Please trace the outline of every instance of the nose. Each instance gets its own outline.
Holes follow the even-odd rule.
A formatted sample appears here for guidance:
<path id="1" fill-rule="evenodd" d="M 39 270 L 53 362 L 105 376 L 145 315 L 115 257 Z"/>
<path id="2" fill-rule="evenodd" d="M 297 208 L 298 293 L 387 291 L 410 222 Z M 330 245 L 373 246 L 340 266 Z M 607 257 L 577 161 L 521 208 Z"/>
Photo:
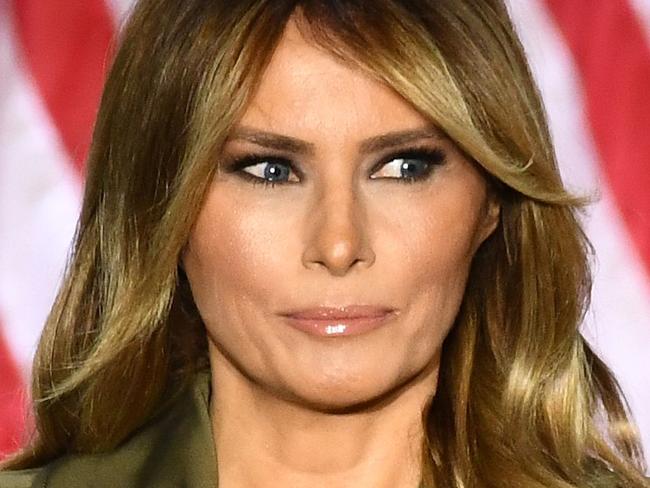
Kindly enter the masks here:
<path id="1" fill-rule="evenodd" d="M 324 267 L 334 276 L 344 276 L 354 265 L 370 267 L 374 262 L 375 256 L 368 238 L 368 224 L 365 210 L 360 199 L 351 188 L 339 186 L 336 191 L 332 191 L 324 195 L 316 201 L 308 217 L 310 233 L 302 258 L 304 266 L 310 269 Z"/>

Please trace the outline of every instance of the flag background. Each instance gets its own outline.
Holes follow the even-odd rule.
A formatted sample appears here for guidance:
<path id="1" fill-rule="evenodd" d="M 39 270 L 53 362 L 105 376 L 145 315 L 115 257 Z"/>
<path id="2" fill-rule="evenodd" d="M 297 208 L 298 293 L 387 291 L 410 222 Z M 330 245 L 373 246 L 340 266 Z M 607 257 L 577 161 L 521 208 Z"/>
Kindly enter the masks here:
<path id="1" fill-rule="evenodd" d="M 650 445 L 650 0 L 510 0 L 511 10 L 544 98 L 564 179 L 572 190 L 600 196 L 584 219 L 597 253 L 592 307 L 583 326 L 583 333 L 618 375 L 640 429 L 647 452 Z M 26 414 L 27 384 L 38 337 L 58 285 L 80 207 L 83 167 L 106 67 L 110 62 L 110 44 L 131 4 L 131 0 L 0 0 L 0 458 L 18 447 L 28 422 Z"/>

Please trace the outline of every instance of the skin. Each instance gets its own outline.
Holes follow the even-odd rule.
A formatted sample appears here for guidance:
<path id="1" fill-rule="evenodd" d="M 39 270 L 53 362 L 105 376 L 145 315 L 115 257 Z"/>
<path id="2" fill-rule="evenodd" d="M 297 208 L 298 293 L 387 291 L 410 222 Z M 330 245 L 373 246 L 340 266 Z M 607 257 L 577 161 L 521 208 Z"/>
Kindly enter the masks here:
<path id="1" fill-rule="evenodd" d="M 256 94 L 232 133 L 242 136 L 257 130 L 288 136 L 312 145 L 310 153 L 270 149 L 245 137 L 231 136 L 220 159 L 221 164 L 184 251 L 183 264 L 208 334 L 212 372 L 211 416 L 218 461 L 220 487 L 418 487 L 420 473 L 421 411 L 436 388 L 441 345 L 459 310 L 473 254 L 497 225 L 499 208 L 487 192 L 485 180 L 454 144 L 439 132 L 407 143 L 368 152 L 361 151 L 364 140 L 396 132 L 432 129 L 427 119 L 390 88 L 341 63 L 303 38 L 292 20 L 289 24 Z M 289 327 L 277 313 L 290 309 L 349 304 L 383 304 L 399 310 L 394 320 L 364 335 L 332 338 L 316 337 Z M 229 169 L 228 163 L 252 152 L 289 159 L 302 174 L 290 171 L 287 184 L 270 187 L 254 184 Z M 372 170 L 387 154 L 414 147 L 443 150 L 446 159 L 426 179 L 410 184 L 400 182 L 399 166 L 391 163 Z M 266 163 L 245 170 L 261 176 Z"/>

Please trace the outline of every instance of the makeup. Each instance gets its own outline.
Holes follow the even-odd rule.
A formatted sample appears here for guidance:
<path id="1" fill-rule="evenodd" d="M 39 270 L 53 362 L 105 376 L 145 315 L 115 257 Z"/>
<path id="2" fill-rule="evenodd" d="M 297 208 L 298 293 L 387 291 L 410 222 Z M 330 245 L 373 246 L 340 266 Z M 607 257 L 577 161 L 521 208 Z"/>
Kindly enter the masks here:
<path id="1" fill-rule="evenodd" d="M 360 306 L 348 306 L 346 307 L 320 307 L 304 310 L 282 315 L 288 325 L 303 332 L 322 337 L 332 337 L 351 336 L 363 334 L 379 328 L 397 316 L 397 311 L 382 307 Z"/>
<path id="2" fill-rule="evenodd" d="M 285 157 L 272 154 L 266 154 L 259 152 L 248 152 L 238 157 L 226 158 L 226 164 L 227 172 L 236 174 L 245 181 L 270 187 L 297 184 L 306 177 L 297 162 Z M 420 145 L 405 149 L 397 150 L 382 158 L 371 168 L 371 175 L 383 167 L 391 167 L 397 176 L 380 177 L 370 176 L 370 180 L 393 180 L 399 183 L 410 184 L 427 180 L 434 172 L 437 167 L 443 165 L 446 159 L 445 151 L 437 147 L 433 148 L 426 145 Z M 294 176 L 292 180 L 283 178 L 290 178 L 291 173 L 297 174 L 298 178 Z"/>

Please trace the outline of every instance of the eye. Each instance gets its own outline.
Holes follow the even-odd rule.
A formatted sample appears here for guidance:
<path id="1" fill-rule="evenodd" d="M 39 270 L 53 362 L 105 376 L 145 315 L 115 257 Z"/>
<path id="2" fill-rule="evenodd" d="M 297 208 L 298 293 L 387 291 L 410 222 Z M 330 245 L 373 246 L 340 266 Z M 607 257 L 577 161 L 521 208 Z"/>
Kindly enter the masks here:
<path id="1" fill-rule="evenodd" d="M 291 162 L 285 158 L 277 157 L 267 157 L 254 155 L 250 155 L 237 160 L 229 170 L 236 173 L 255 184 L 260 183 L 266 185 L 274 186 L 278 184 L 296 183 L 300 180 L 294 176 L 291 180 L 290 174 L 296 173 Z"/>
<path id="2" fill-rule="evenodd" d="M 443 151 L 439 149 L 415 149 L 406 151 L 392 155 L 384 159 L 378 166 L 381 170 L 378 176 L 372 176 L 371 179 L 380 179 L 389 178 L 398 180 L 399 182 L 410 183 L 426 179 L 432 172 L 435 166 L 444 164 L 445 159 L 445 155 Z"/>

